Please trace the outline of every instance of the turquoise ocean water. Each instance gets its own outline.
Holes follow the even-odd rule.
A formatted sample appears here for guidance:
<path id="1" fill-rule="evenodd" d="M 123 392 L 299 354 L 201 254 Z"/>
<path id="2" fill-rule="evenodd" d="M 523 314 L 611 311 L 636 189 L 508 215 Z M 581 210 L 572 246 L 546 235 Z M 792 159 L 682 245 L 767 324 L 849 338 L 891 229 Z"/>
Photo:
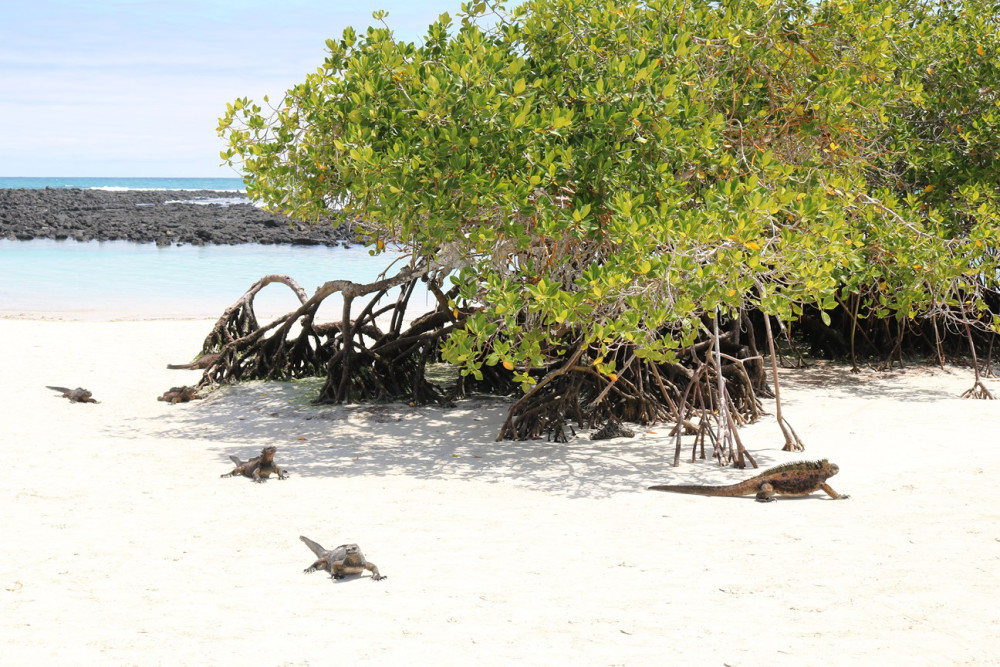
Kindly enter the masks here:
<path id="1" fill-rule="evenodd" d="M 310 294 L 327 280 L 344 279 L 365 283 L 376 279 L 399 254 L 387 253 L 372 258 L 363 247 L 280 246 L 249 244 L 234 246 L 176 246 L 164 247 L 120 241 L 106 242 L 87 242 L 44 240 L 20 241 L 0 240 L 0 315 L 51 315 L 89 319 L 139 318 L 215 318 L 240 297 L 258 278 L 274 273 L 290 275 Z M 1 178 L 0 187 L 83 187 L 113 189 L 192 189 L 238 190 L 240 179 L 104 179 L 83 178 L 23 179 Z M 298 302 L 285 285 L 270 285 L 255 300 L 258 314 L 263 317 L 282 314 L 295 308 Z M 319 312 L 322 320 L 340 319 L 338 299 L 330 298 Z M 414 295 L 413 306 L 421 309 L 428 301 L 425 292 Z"/>
<path id="2" fill-rule="evenodd" d="M 372 258 L 363 247 L 339 248 L 245 244 L 234 246 L 178 246 L 164 247 L 120 241 L 87 242 L 43 240 L 21 241 L 0 240 L 0 315 L 22 315 L 55 314 L 59 316 L 88 319 L 217 317 L 258 279 L 273 272 L 292 276 L 310 295 L 324 282 L 338 278 L 370 283 L 399 255 L 386 253 Z M 280 315 L 299 305 L 289 288 L 275 284 L 264 289 L 254 301 L 259 316 Z M 339 300 L 331 297 L 322 307 L 320 320 L 339 320 Z M 419 308 L 426 300 L 426 293 L 414 296 L 413 305 Z"/>

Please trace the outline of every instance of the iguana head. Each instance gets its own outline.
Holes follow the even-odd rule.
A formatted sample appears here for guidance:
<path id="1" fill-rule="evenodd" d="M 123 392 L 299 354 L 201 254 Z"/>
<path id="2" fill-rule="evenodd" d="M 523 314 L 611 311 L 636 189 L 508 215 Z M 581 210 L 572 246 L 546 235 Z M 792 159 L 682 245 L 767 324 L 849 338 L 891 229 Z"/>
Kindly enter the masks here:
<path id="1" fill-rule="evenodd" d="M 832 476 L 836 475 L 839 471 L 839 467 L 837 464 L 829 462 L 827 459 L 824 459 L 819 462 L 820 469 L 825 470 L 828 474 L 828 476 Z"/>
<path id="2" fill-rule="evenodd" d="M 276 446 L 269 446 L 262 449 L 261 454 L 261 461 L 272 461 L 274 456 L 276 452 Z"/>

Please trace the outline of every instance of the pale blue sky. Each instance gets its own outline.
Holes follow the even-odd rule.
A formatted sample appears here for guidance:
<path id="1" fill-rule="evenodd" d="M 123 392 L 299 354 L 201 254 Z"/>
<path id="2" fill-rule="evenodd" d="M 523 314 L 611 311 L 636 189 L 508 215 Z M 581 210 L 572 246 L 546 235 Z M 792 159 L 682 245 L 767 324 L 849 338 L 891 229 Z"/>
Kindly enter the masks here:
<path id="1" fill-rule="evenodd" d="M 231 168 L 219 166 L 223 144 L 216 134 L 217 120 L 228 102 L 240 96 L 276 98 L 323 62 L 326 38 L 337 38 L 348 24 L 362 30 L 372 23 L 371 12 L 379 8 L 389 11 L 388 23 L 400 38 L 418 42 L 429 23 L 445 10 L 455 16 L 462 0 L 268 0 L 105 0 L 0 0 L 0 176 L 169 176 L 173 177 L 234 176 Z"/>

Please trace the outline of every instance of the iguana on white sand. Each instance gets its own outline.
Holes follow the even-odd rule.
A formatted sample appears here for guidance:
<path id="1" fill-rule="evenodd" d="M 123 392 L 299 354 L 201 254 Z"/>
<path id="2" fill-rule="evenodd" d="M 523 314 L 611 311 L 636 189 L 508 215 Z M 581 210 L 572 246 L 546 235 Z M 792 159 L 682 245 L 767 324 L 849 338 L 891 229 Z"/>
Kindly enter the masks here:
<path id="1" fill-rule="evenodd" d="M 820 461 L 807 461 L 784 464 L 767 470 L 755 476 L 735 484 L 719 486 L 695 485 L 659 485 L 647 487 L 652 490 L 698 495 L 731 497 L 755 495 L 758 502 L 769 502 L 775 500 L 774 495 L 805 496 L 819 490 L 825 491 L 832 499 L 845 499 L 850 496 L 838 494 L 825 481 L 839 472 L 839 466 L 824 459 Z"/>
<path id="2" fill-rule="evenodd" d="M 305 574 L 320 570 L 325 570 L 331 573 L 332 579 L 342 579 L 348 574 L 361 574 L 364 570 L 372 571 L 372 581 L 378 581 L 387 577 L 380 574 L 376 565 L 366 560 L 357 544 L 347 544 L 341 545 L 332 550 L 327 550 L 317 543 L 304 536 L 299 537 L 313 552 L 318 558 L 312 565 L 304 570 Z"/>

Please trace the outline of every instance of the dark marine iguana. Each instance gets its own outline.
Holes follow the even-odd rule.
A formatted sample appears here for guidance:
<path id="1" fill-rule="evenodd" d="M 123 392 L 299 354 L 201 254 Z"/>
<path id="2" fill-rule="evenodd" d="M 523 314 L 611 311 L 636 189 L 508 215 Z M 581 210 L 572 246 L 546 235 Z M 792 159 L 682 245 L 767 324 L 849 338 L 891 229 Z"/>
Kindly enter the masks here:
<path id="1" fill-rule="evenodd" d="M 775 500 L 774 495 L 805 496 L 815 491 L 824 490 L 832 499 L 847 499 L 848 495 L 837 494 L 825 481 L 839 472 L 839 466 L 824 459 L 820 461 L 808 461 L 789 463 L 772 468 L 736 484 L 717 486 L 695 485 L 658 485 L 647 487 L 651 490 L 710 496 L 736 497 L 740 496 L 755 495 L 758 502 L 769 502 Z"/>
<path id="2" fill-rule="evenodd" d="M 613 421 L 609 421 L 601 428 L 590 435 L 590 440 L 598 440 L 618 438 L 631 438 L 635 436 L 634 431 L 622 425 L 621 423 Z"/>
<path id="3" fill-rule="evenodd" d="M 275 464 L 273 460 L 276 449 L 273 445 L 263 448 L 260 455 L 244 462 L 234 455 L 229 456 L 236 466 L 231 472 L 219 476 L 221 477 L 244 476 L 253 479 L 254 482 L 261 483 L 274 472 L 280 480 L 286 479 L 287 472 Z"/>
<path id="4" fill-rule="evenodd" d="M 205 369 L 212 365 L 219 357 L 221 353 L 210 353 L 201 356 L 196 360 L 187 364 L 168 364 L 167 369 Z"/>
<path id="5" fill-rule="evenodd" d="M 158 401 L 164 401 L 173 404 L 184 402 L 188 402 L 192 400 L 200 399 L 203 397 L 197 394 L 199 388 L 191 386 L 182 386 L 180 387 L 173 387 L 162 395 L 157 398 Z"/>
<path id="6" fill-rule="evenodd" d="M 317 543 L 304 536 L 299 537 L 313 552 L 318 558 L 312 565 L 304 570 L 305 574 L 320 570 L 330 571 L 332 579 L 343 579 L 348 574 L 359 574 L 366 570 L 372 571 L 372 581 L 379 581 L 387 577 L 380 574 L 376 565 L 366 560 L 357 544 L 347 544 L 341 545 L 332 550 L 327 550 Z"/>
<path id="7" fill-rule="evenodd" d="M 84 403 L 98 403 L 98 401 L 92 398 L 92 393 L 85 389 L 78 387 L 74 389 L 64 388 L 66 387 L 47 386 L 47 388 L 61 393 L 63 397 L 68 398 L 71 403 L 79 402 Z"/>

